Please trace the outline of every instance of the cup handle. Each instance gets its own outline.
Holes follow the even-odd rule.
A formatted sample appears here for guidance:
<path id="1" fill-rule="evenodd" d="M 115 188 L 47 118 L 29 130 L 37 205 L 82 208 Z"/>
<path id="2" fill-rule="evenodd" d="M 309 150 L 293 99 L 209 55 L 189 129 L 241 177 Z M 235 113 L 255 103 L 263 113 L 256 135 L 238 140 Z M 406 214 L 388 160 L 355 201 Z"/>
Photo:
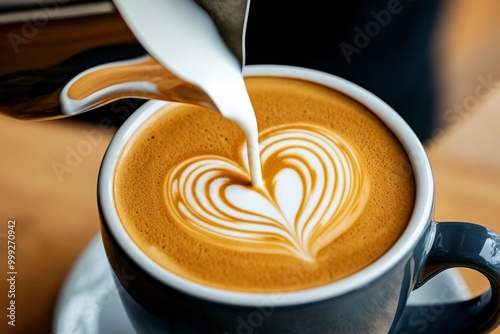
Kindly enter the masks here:
<path id="1" fill-rule="evenodd" d="M 407 305 L 393 333 L 397 334 L 422 333 L 456 333 L 470 334 L 491 332 L 500 322 L 500 235 L 489 229 L 476 224 L 457 222 L 449 222 L 443 223 L 433 222 L 434 236 L 427 255 L 424 255 L 422 270 L 415 288 L 419 287 L 441 271 L 455 267 L 464 267 L 476 270 L 483 274 L 490 281 L 490 289 L 480 296 L 464 301 L 441 304 L 437 309 L 435 305 Z"/>

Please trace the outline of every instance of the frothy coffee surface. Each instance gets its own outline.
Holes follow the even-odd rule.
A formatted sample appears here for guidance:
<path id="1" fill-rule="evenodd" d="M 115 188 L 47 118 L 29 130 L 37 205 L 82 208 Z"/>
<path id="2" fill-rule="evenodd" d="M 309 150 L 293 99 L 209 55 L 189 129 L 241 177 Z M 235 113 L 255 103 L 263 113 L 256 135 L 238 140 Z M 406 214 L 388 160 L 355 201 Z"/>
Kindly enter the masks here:
<path id="1" fill-rule="evenodd" d="M 291 291 L 321 285 L 340 279 L 365 267 L 377 259 L 392 246 L 405 228 L 413 209 L 415 186 L 407 156 L 397 140 L 381 121 L 364 107 L 343 94 L 319 85 L 295 79 L 255 77 L 245 79 L 258 122 L 264 187 L 256 188 L 251 186 L 243 134 L 237 126 L 214 111 L 191 105 L 170 104 L 143 125 L 125 146 L 118 161 L 114 182 L 114 194 L 118 213 L 127 231 L 143 251 L 160 265 L 181 276 L 208 286 L 247 292 Z"/>
<path id="2" fill-rule="evenodd" d="M 327 128 L 305 123 L 294 123 L 289 125 L 272 127 L 260 134 L 260 151 L 264 185 L 258 188 L 250 186 L 248 164 L 245 160 L 244 146 L 240 149 L 241 155 L 238 163 L 218 156 L 202 155 L 194 157 L 183 162 L 169 172 L 164 187 L 164 196 L 167 207 L 182 227 L 206 241 L 236 250 L 272 254 L 294 255 L 310 263 L 315 263 L 318 251 L 346 229 L 357 219 L 365 207 L 369 194 L 369 184 L 366 171 L 362 170 L 361 160 L 351 146 Z"/>

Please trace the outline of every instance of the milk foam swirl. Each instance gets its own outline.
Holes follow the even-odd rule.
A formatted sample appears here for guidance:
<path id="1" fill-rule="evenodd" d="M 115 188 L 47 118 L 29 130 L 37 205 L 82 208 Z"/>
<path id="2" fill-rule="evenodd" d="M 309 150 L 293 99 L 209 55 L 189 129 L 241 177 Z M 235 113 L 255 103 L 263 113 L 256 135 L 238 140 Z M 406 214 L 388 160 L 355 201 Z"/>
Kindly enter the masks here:
<path id="1" fill-rule="evenodd" d="M 164 186 L 164 196 L 168 208 L 178 222 L 185 230 L 206 241 L 224 247 L 256 252 L 290 254 L 313 263 L 318 252 L 351 226 L 365 208 L 369 192 L 369 180 L 363 169 L 360 157 L 348 142 L 332 131 L 323 127 L 309 124 L 292 124 L 270 128 L 260 134 L 260 147 L 264 186 L 260 188 L 251 187 L 245 148 L 240 149 L 243 167 L 225 158 L 217 156 L 197 156 L 184 161 L 168 172 Z"/>

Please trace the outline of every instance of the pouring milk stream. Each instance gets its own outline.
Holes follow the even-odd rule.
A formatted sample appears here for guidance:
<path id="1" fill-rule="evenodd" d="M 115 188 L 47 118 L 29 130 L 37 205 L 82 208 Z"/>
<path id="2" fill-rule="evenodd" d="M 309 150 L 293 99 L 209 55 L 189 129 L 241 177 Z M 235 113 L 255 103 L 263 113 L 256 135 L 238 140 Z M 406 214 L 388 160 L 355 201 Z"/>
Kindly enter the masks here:
<path id="1" fill-rule="evenodd" d="M 193 1 L 179 0 L 149 0 L 140 2 L 135 0 L 114 0 L 114 3 L 136 37 L 152 56 L 162 65 L 172 71 L 175 75 L 200 88 L 212 101 L 218 111 L 225 117 L 235 122 L 244 133 L 246 140 L 248 155 L 249 169 L 253 187 L 258 187 L 262 186 L 262 175 L 260 162 L 257 124 L 254 112 L 244 82 L 241 70 L 242 65 L 224 42 L 213 20 L 208 13 Z M 242 22 L 242 35 L 240 41 L 242 46 L 240 62 L 244 63 L 244 34 L 249 2 L 237 0 L 245 5 L 245 15 Z M 205 5 L 213 7 L 221 6 L 221 1 Z"/>

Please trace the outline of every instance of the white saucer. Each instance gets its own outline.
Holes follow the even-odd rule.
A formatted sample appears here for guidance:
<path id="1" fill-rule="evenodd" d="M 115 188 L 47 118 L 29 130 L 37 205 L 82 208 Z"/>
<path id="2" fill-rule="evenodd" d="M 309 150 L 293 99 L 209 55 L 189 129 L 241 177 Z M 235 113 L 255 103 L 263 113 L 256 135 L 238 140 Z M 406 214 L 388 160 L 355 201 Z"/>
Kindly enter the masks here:
<path id="1" fill-rule="evenodd" d="M 113 281 L 111 270 L 108 263 L 100 235 L 97 235 L 86 248 L 71 271 L 60 293 L 54 314 L 53 325 L 53 334 L 131 334 L 135 333 L 122 305 L 116 288 Z M 436 300 L 436 296 L 442 295 L 445 290 L 447 297 L 445 302 L 448 302 L 470 298 L 470 294 L 464 281 L 458 272 L 453 269 L 441 273 L 421 288 L 411 293 L 409 303 L 415 305 L 428 304 Z"/>

